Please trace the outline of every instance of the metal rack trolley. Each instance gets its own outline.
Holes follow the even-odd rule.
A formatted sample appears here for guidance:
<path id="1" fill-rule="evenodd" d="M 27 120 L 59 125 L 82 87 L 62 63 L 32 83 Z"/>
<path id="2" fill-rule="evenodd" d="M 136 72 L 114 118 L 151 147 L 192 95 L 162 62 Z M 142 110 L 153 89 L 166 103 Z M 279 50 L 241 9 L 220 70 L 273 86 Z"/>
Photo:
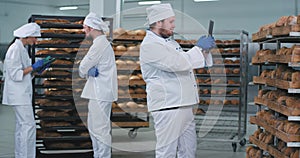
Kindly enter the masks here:
<path id="1" fill-rule="evenodd" d="M 43 155 L 59 153 L 90 153 L 92 148 L 90 137 L 89 137 L 87 128 L 83 124 L 82 117 L 77 113 L 78 109 L 75 105 L 73 88 L 71 84 L 49 85 L 45 85 L 37 80 L 50 79 L 56 79 L 63 82 L 67 80 L 72 82 L 72 76 L 74 69 L 73 65 L 75 60 L 77 51 L 71 53 L 59 54 L 48 54 L 57 59 L 69 60 L 73 64 L 59 65 L 51 64 L 50 69 L 64 69 L 67 74 L 57 75 L 53 74 L 49 75 L 41 74 L 43 75 L 36 75 L 33 81 L 33 90 L 34 94 L 32 99 L 35 117 L 37 124 L 37 132 L 56 134 L 56 136 L 46 135 L 41 136 L 37 135 L 37 155 L 41 156 Z M 29 53 L 34 64 L 36 58 L 43 58 L 49 55 L 47 54 L 36 55 L 36 50 L 42 50 L 50 48 L 55 49 L 59 48 L 76 49 L 82 47 L 81 43 L 84 39 L 85 35 L 83 33 L 79 34 L 73 33 L 53 33 L 42 33 L 41 39 L 50 39 L 54 38 L 59 39 L 66 39 L 72 43 L 66 44 L 59 43 L 55 44 L 39 44 L 29 47 Z M 52 19 L 67 20 L 71 23 L 57 23 L 52 21 L 39 24 L 42 29 L 58 29 L 62 30 L 66 29 L 70 30 L 74 29 L 78 30 L 82 30 L 82 24 L 74 22 L 81 21 L 85 18 L 83 17 L 65 16 L 32 15 L 27 22 L 35 22 L 38 20 L 54 20 Z M 55 89 L 59 91 L 65 91 L 63 90 L 72 91 L 70 93 L 58 95 L 46 95 L 43 91 L 48 89 Z M 61 112 L 65 115 L 52 116 L 51 115 L 41 116 L 37 115 L 41 112 Z M 44 106 L 39 104 L 39 100 L 44 100 L 46 99 L 52 102 L 58 102 L 62 104 L 55 106 L 47 106 L 52 103 L 44 103 Z M 112 18 L 104 18 L 103 20 L 112 24 Z M 112 25 L 110 25 L 111 31 L 112 29 Z M 56 125 L 52 124 L 54 123 L 59 123 Z M 60 147 L 56 146 L 60 144 Z M 88 45 L 86 45 L 87 49 Z"/>
<path id="2" fill-rule="evenodd" d="M 300 32 L 290 32 L 288 35 L 276 36 L 269 35 L 263 39 L 259 39 L 256 41 L 259 45 L 259 50 L 264 49 L 266 44 L 272 44 L 276 45 L 276 51 L 282 48 L 282 44 L 287 43 L 289 44 L 294 43 L 300 43 Z M 274 143 L 275 147 L 271 149 L 266 149 L 261 146 L 259 142 L 253 141 L 252 143 L 256 145 L 261 151 L 268 152 L 271 156 L 278 157 L 288 157 L 279 151 L 275 148 L 277 144 L 279 139 L 286 143 L 286 147 L 296 147 L 299 151 L 300 142 L 295 141 L 291 141 L 294 137 L 289 140 L 289 136 L 285 136 L 282 131 L 277 131 L 275 132 L 271 132 L 271 134 L 274 135 Z M 258 112 L 266 108 L 269 110 L 274 111 L 275 117 L 279 117 L 279 115 L 286 117 L 289 122 L 299 123 L 300 117 L 292 115 L 290 112 L 285 111 L 286 107 L 281 108 L 264 104 L 258 102 L 254 102 L 257 106 Z M 269 69 L 271 65 L 271 67 L 276 68 L 280 64 L 287 65 L 295 70 L 300 71 L 300 63 L 296 62 L 276 61 L 272 61 L 272 59 L 267 61 L 260 61 L 260 63 L 253 63 L 253 60 L 251 64 L 257 66 L 258 70 L 258 75 L 260 75 L 264 68 Z M 263 89 L 268 87 L 272 89 L 279 89 L 284 90 L 288 93 L 299 97 L 300 89 L 296 88 L 284 87 L 280 86 L 280 84 L 273 85 L 267 84 L 255 83 L 253 84 L 257 85 L 259 90 Z M 271 131 L 267 131 L 273 128 L 263 126 L 259 121 L 249 121 L 252 123 L 256 123 L 258 128 L 262 128 L 266 131 L 270 132 Z M 276 130 L 278 129 L 273 129 Z"/>
<path id="3" fill-rule="evenodd" d="M 235 152 L 237 147 L 237 142 L 243 147 L 246 143 L 246 139 L 244 138 L 246 133 L 247 107 L 247 76 L 248 40 L 248 32 L 241 30 L 221 30 L 213 32 L 213 36 L 217 39 L 228 40 L 239 39 L 238 43 L 216 43 L 220 51 L 217 53 L 213 53 L 213 59 L 236 59 L 241 61 L 237 64 L 214 64 L 211 68 L 219 68 L 223 69 L 227 68 L 231 70 L 234 69 L 239 68 L 240 72 L 236 74 L 217 73 L 215 74 L 203 74 L 195 73 L 197 80 L 211 79 L 212 83 L 199 83 L 198 86 L 200 91 L 204 89 L 215 90 L 225 90 L 225 94 L 203 94 L 199 93 L 200 99 L 201 100 L 198 107 L 206 111 L 205 115 L 195 115 L 197 133 L 199 142 L 200 141 L 232 142 L 233 151 Z M 222 104 L 225 99 L 230 101 L 233 99 L 238 100 L 239 104 L 235 105 L 231 104 L 227 105 Z M 235 89 L 239 89 L 239 94 L 229 94 L 227 92 Z M 239 48 L 239 52 L 234 53 L 226 52 L 224 51 L 234 49 Z M 227 80 L 234 80 L 237 84 L 228 84 Z M 217 83 L 212 82 L 219 79 L 225 82 Z M 221 104 L 211 101 L 212 100 L 218 100 L 222 102 Z M 204 100 L 210 100 L 209 106 Z"/>
<path id="4" fill-rule="evenodd" d="M 132 128 L 128 132 L 128 136 L 133 139 L 137 136 L 137 130 L 140 128 L 149 128 L 149 114 L 146 106 L 143 108 L 113 108 L 114 115 L 118 116 L 115 120 L 115 125 L 119 127 L 126 128 Z M 119 95 L 117 103 L 127 102 L 132 101 L 139 104 L 147 105 L 146 93 L 140 94 L 134 94 L 129 92 L 129 89 L 135 89 L 140 88 L 146 90 L 146 83 L 141 79 L 139 80 L 123 80 L 125 81 L 119 80 L 118 85 L 119 89 L 124 89 L 126 94 L 124 95 Z M 143 36 L 138 36 L 124 34 L 115 36 L 112 42 L 113 45 L 129 45 L 127 46 L 137 45 L 142 42 Z M 115 56 L 116 60 L 131 60 L 135 62 L 139 60 L 139 49 L 132 51 L 115 51 Z M 140 66 L 138 65 L 125 66 L 121 67 L 117 65 L 118 75 L 125 75 L 127 76 L 141 74 Z"/>

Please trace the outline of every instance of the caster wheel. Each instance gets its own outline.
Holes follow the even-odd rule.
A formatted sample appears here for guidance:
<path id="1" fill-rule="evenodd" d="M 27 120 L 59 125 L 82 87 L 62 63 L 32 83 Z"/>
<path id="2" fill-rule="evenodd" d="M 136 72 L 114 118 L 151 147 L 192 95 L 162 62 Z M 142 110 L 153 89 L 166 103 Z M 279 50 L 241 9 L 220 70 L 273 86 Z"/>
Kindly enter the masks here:
<path id="1" fill-rule="evenodd" d="M 234 152 L 236 152 L 237 147 L 237 143 L 232 143 L 233 151 Z"/>
<path id="2" fill-rule="evenodd" d="M 128 134 L 129 138 L 134 139 L 137 135 L 137 130 L 135 129 L 133 129 L 129 131 Z"/>
<path id="3" fill-rule="evenodd" d="M 244 139 L 246 138 L 242 139 L 239 143 L 241 146 L 245 146 L 246 144 L 246 139 Z"/>

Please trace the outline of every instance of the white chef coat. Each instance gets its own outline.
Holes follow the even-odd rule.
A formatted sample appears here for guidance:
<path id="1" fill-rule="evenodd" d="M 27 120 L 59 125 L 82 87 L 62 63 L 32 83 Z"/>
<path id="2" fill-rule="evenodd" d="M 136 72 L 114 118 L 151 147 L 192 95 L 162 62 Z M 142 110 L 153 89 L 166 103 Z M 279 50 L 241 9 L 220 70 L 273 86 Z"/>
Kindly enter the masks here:
<path id="1" fill-rule="evenodd" d="M 212 57 L 209 53 L 205 58 L 202 53 L 202 49 L 196 46 L 192 48 L 188 51 L 184 52 L 178 43 L 174 40 L 169 38 L 167 39 L 163 38 L 148 30 L 140 48 L 140 59 L 142 75 L 147 85 L 146 87 L 147 97 L 147 104 L 149 112 L 172 107 L 178 107 L 196 104 L 199 100 L 198 92 L 193 69 L 208 66 L 212 66 Z"/>
<path id="2" fill-rule="evenodd" d="M 30 59 L 27 51 L 20 39 L 16 39 L 16 40 L 9 48 L 6 55 L 4 62 L 4 81 L 3 98 L 2 102 L 3 104 L 12 105 L 32 105 L 32 77 L 30 73 L 25 75 L 23 75 L 23 69 L 27 68 L 27 67 L 31 66 L 31 61 Z"/>
<path id="3" fill-rule="evenodd" d="M 81 62 L 79 68 L 79 75 L 84 78 L 87 78 L 87 81 L 83 90 L 81 97 L 89 99 L 95 99 L 103 101 L 116 101 L 118 97 L 117 84 L 117 74 L 115 61 L 114 52 L 110 44 L 105 35 L 100 35 L 93 40 L 93 44 Z M 99 77 L 91 77 L 87 75 L 88 72 L 91 67 L 96 67 L 99 71 Z"/>

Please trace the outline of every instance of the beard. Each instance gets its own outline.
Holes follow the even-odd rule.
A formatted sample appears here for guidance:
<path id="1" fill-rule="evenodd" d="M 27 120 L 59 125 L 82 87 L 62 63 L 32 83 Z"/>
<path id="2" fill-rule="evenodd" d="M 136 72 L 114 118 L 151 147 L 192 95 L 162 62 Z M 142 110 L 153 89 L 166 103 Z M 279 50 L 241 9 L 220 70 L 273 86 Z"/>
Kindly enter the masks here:
<path id="1" fill-rule="evenodd" d="M 86 34 L 85 37 L 86 40 L 93 40 L 92 36 L 90 34 Z"/>
<path id="2" fill-rule="evenodd" d="M 173 31 L 162 28 L 159 28 L 159 35 L 163 37 L 164 38 L 170 38 L 168 37 L 173 36 Z"/>

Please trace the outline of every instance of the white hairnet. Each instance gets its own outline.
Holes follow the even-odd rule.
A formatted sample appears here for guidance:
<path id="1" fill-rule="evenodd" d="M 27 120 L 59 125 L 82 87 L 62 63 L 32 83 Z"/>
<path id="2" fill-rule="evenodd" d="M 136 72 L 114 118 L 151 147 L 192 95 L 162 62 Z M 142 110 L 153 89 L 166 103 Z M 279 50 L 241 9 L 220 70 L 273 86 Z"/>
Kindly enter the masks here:
<path id="1" fill-rule="evenodd" d="M 169 3 L 167 3 L 163 4 L 153 5 L 147 8 L 146 8 L 148 24 L 152 24 L 158 21 L 169 18 L 170 17 L 175 16 L 175 12 L 174 14 L 172 7 Z"/>
<path id="2" fill-rule="evenodd" d="M 30 23 L 26 24 L 20 27 L 13 32 L 13 35 L 16 37 L 22 38 L 31 37 L 40 37 L 41 35 L 40 30 L 41 30 L 39 25 L 35 23 Z"/>
<path id="3" fill-rule="evenodd" d="M 105 32 L 109 31 L 108 25 L 102 20 L 103 19 L 94 13 L 92 12 L 88 14 L 85 19 L 83 23 L 83 24 L 88 26 L 94 29 L 101 30 Z"/>

